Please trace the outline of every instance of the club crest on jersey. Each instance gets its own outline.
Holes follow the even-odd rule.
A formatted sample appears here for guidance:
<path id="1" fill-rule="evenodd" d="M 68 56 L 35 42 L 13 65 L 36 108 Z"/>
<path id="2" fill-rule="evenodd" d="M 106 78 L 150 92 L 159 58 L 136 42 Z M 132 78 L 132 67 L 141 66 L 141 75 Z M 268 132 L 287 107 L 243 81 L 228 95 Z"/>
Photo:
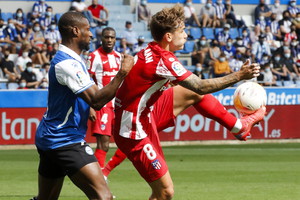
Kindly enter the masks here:
<path id="1" fill-rule="evenodd" d="M 153 167 L 153 168 L 159 170 L 157 169 L 161 169 L 162 166 L 159 160 L 157 159 L 153 161 L 151 162 L 153 163 L 151 163 Z"/>
<path id="2" fill-rule="evenodd" d="M 105 130 L 106 126 L 105 124 L 101 124 L 101 130 Z"/>
<path id="3" fill-rule="evenodd" d="M 177 75 L 180 76 L 184 74 L 185 72 L 186 74 L 186 69 L 182 66 L 180 62 L 176 61 L 172 63 L 172 68 Z"/>
<path id="4" fill-rule="evenodd" d="M 84 75 L 82 71 L 78 71 L 76 74 L 76 76 L 80 82 L 81 83 L 83 83 L 83 80 L 82 82 Z"/>

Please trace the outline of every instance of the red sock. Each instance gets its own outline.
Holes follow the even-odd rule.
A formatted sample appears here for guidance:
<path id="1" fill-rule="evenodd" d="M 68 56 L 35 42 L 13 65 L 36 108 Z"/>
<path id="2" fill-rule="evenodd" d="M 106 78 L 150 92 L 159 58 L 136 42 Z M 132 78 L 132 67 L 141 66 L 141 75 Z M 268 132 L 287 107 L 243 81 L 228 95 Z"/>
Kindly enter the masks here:
<path id="1" fill-rule="evenodd" d="M 204 116 L 212 119 L 216 121 L 225 127 L 230 131 L 232 130 L 237 120 L 237 118 L 227 111 L 224 107 L 213 95 L 209 94 L 205 95 L 204 95 L 203 99 L 200 102 L 193 105 L 198 112 Z"/>
<path id="2" fill-rule="evenodd" d="M 103 175 L 107 177 L 111 171 L 121 163 L 127 156 L 119 149 L 118 148 L 113 156 L 106 165 L 104 169 L 102 170 L 103 174 Z"/>
<path id="3" fill-rule="evenodd" d="M 105 164 L 106 156 L 107 152 L 100 149 L 96 149 L 95 153 L 95 157 L 96 157 L 101 168 L 104 168 Z"/>

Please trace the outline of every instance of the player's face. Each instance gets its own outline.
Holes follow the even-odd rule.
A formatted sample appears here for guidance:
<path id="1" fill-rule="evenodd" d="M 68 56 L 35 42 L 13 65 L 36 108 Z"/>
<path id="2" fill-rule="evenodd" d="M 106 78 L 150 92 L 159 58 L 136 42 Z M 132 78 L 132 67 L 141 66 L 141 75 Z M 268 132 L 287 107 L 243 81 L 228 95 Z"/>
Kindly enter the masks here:
<path id="1" fill-rule="evenodd" d="M 184 47 L 184 45 L 187 39 L 187 35 L 185 31 L 185 26 L 183 25 L 182 24 L 179 28 L 178 27 L 174 33 L 171 33 L 172 37 L 172 40 L 170 44 L 170 51 L 172 52 L 183 49 Z"/>
<path id="2" fill-rule="evenodd" d="M 102 46 L 104 51 L 108 53 L 110 53 L 113 49 L 115 45 L 116 40 L 116 36 L 115 31 L 109 30 L 103 33 L 101 41 L 102 41 Z"/>
<path id="3" fill-rule="evenodd" d="M 92 38 L 93 35 L 92 34 L 90 30 L 90 26 L 88 20 L 86 19 L 84 19 L 84 24 L 83 22 L 81 26 L 80 26 L 79 43 L 79 48 L 82 50 L 89 50 L 90 42 Z"/>

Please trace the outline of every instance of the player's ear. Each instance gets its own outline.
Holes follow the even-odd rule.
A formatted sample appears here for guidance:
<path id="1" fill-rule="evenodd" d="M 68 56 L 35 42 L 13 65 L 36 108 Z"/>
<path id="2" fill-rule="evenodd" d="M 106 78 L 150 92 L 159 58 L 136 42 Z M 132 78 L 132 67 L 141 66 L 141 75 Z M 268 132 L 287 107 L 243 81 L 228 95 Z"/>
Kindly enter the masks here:
<path id="1" fill-rule="evenodd" d="M 169 32 L 167 32 L 164 36 L 164 37 L 167 42 L 171 42 L 173 37 L 172 38 L 173 35 Z"/>
<path id="2" fill-rule="evenodd" d="M 75 26 L 73 27 L 72 28 L 72 33 L 73 35 L 78 37 L 80 31 L 79 27 Z"/>

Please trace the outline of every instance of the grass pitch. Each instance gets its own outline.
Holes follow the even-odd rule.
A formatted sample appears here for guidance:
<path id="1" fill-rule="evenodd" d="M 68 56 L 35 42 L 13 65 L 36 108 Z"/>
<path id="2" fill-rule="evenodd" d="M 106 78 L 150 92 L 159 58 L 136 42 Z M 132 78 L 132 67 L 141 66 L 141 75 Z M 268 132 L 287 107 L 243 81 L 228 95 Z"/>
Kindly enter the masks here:
<path id="1" fill-rule="evenodd" d="M 174 200 L 283 200 L 295 200 L 300 199 L 300 144 L 296 143 L 284 144 L 244 144 L 238 145 L 212 145 L 180 146 L 164 147 L 164 151 L 175 186 L 175 195 Z M 37 193 L 37 178 L 38 156 L 36 150 L 0 150 L 0 200 L 23 200 L 29 199 Z M 146 200 L 150 194 L 149 186 L 142 180 L 129 161 L 127 160 L 114 170 L 109 177 L 109 185 L 114 195 L 121 200 Z M 62 200 L 77 200 L 86 199 L 83 193 L 72 184 L 70 180 L 66 177 L 60 198 Z M 110 157 L 115 150 L 113 147 L 107 156 Z"/>

